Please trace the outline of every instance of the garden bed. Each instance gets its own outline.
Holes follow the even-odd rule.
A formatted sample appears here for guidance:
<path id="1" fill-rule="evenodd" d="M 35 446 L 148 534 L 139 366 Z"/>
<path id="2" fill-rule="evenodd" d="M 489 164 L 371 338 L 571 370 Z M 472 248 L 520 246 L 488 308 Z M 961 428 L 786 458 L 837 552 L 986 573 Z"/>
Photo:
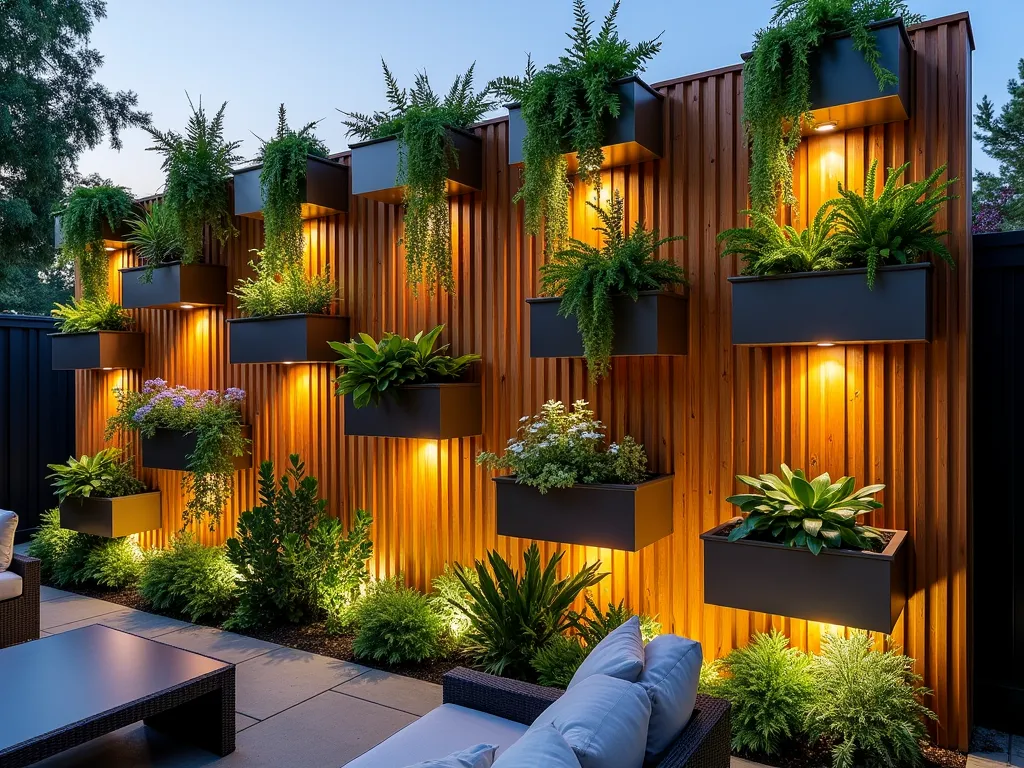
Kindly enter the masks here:
<path id="1" fill-rule="evenodd" d="M 736 757 L 773 768 L 831 768 L 832 763 L 829 745 L 822 742 L 813 746 L 802 743 L 795 743 L 779 754 L 770 756 L 755 753 L 733 752 Z M 924 757 L 923 768 L 965 768 L 967 764 L 967 756 L 959 752 L 945 749 L 929 744 L 923 747 Z"/>

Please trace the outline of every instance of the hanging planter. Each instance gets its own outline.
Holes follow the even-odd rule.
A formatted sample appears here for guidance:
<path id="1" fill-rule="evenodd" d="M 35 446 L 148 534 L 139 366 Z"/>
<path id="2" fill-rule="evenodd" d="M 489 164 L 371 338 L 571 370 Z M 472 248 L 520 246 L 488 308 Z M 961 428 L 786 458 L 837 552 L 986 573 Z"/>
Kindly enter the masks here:
<path id="1" fill-rule="evenodd" d="M 497 521 L 497 533 L 501 535 L 563 543 L 602 547 L 635 552 L 673 533 L 673 475 L 657 475 L 639 484 L 578 484 L 568 488 L 554 488 L 542 494 L 535 488 L 517 483 L 515 476 L 495 477 Z"/>
<path id="2" fill-rule="evenodd" d="M 346 436 L 367 436 L 427 439 L 452 439 L 482 434 L 482 392 L 480 383 L 429 383 L 399 386 L 377 403 L 357 408 L 350 393 L 344 396 L 345 432 Z"/>
<path id="3" fill-rule="evenodd" d="M 51 341 L 51 366 L 52 370 L 127 369 L 140 369 L 144 366 L 145 356 L 145 334 L 140 332 L 124 331 L 94 331 L 89 332 L 49 334 Z"/>
<path id="4" fill-rule="evenodd" d="M 335 215 L 348 211 L 349 167 L 316 155 L 307 155 L 305 177 L 301 185 L 301 215 L 303 220 Z M 258 164 L 234 172 L 234 215 L 262 219 L 264 202 L 260 178 L 263 165 Z"/>
<path id="5" fill-rule="evenodd" d="M 118 538 L 161 528 L 161 495 L 160 490 L 111 498 L 99 497 L 77 498 L 66 498 L 59 503 L 61 527 L 81 533 L 110 538 Z"/>
<path id="6" fill-rule="evenodd" d="M 882 552 L 824 548 L 817 556 L 807 549 L 751 539 L 728 540 L 728 531 L 738 523 L 735 519 L 704 533 L 704 602 L 715 605 L 834 624 L 890 634 L 904 607 L 908 594 L 907 570 L 912 544 L 906 531 L 882 531 L 889 539 Z"/>
<path id="7" fill-rule="evenodd" d="M 329 345 L 330 341 L 349 338 L 349 317 L 321 314 L 289 314 L 275 316 L 244 318 L 233 318 L 228 320 L 230 359 L 231 364 L 313 362 L 335 362 L 336 355 Z"/>
<path id="8" fill-rule="evenodd" d="M 129 246 L 127 239 L 132 231 L 128 219 L 123 220 L 116 227 L 111 227 L 109 221 L 102 219 L 100 225 L 101 238 L 105 247 L 114 250 L 124 249 Z M 54 220 L 54 247 L 60 249 L 64 241 L 61 215 L 55 215 Z M 141 208 L 136 208 L 136 214 L 142 214 Z"/>
<path id="9" fill-rule="evenodd" d="M 185 472 L 189 470 L 189 457 L 195 453 L 198 436 L 195 432 L 187 432 L 166 428 L 157 428 L 153 437 L 142 436 L 142 466 L 146 468 Z M 248 443 L 243 456 L 229 456 L 235 470 L 244 470 L 252 467 L 251 443 L 252 433 L 252 425 L 241 425 L 241 436 Z"/>
<path id="10" fill-rule="evenodd" d="M 151 282 L 143 282 L 147 267 L 137 267 L 120 270 L 121 277 L 122 305 L 127 308 L 189 309 L 199 307 L 221 306 L 226 303 L 227 289 L 227 270 L 226 266 L 202 263 L 186 264 L 181 262 L 163 263 L 152 270 Z"/>

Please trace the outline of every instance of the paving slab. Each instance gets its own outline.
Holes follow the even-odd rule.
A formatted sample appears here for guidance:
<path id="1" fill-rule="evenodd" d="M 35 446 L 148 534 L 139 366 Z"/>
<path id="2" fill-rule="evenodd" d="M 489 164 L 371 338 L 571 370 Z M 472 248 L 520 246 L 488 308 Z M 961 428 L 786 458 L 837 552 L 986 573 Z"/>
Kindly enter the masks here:
<path id="1" fill-rule="evenodd" d="M 211 753 L 175 740 L 139 723 L 105 735 L 43 761 L 33 764 L 33 768 L 109 768 L 116 767 L 147 768 L 201 768 L 205 766 L 219 765 L 220 758 Z"/>
<path id="2" fill-rule="evenodd" d="M 309 699 L 368 671 L 366 667 L 294 649 L 281 647 L 240 663 L 236 668 L 236 711 L 263 720 Z"/>
<path id="3" fill-rule="evenodd" d="M 74 593 L 43 585 L 40 588 L 40 601 L 44 602 L 65 597 L 77 596 Z"/>
<path id="4" fill-rule="evenodd" d="M 222 661 L 238 664 L 247 660 L 281 647 L 279 645 L 237 634 L 203 626 L 190 626 L 186 628 L 163 634 L 154 639 L 160 642 L 215 658 Z"/>
<path id="5" fill-rule="evenodd" d="M 259 722 L 258 720 L 237 712 L 235 714 L 235 721 L 236 733 L 241 731 Z"/>
<path id="6" fill-rule="evenodd" d="M 766 768 L 764 765 L 733 756 L 731 758 L 731 768 Z"/>
<path id="7" fill-rule="evenodd" d="M 121 606 L 97 599 L 77 595 L 69 597 L 56 599 L 40 603 L 40 623 L 41 629 L 51 630 L 58 626 L 80 621 L 119 610 Z"/>
<path id="8" fill-rule="evenodd" d="M 77 622 L 53 628 L 52 633 L 62 632 L 93 624 L 99 624 L 140 636 L 152 639 L 171 632 L 193 626 L 186 622 L 159 615 L 124 607 L 117 610 Z"/>
<path id="9" fill-rule="evenodd" d="M 332 689 L 337 692 L 421 716 L 442 704 L 442 687 L 439 685 L 378 670 L 370 670 Z"/>
<path id="10" fill-rule="evenodd" d="M 1007 761 L 1009 755 L 997 753 L 975 753 L 968 756 L 966 768 L 1004 768 L 1009 764 Z"/>

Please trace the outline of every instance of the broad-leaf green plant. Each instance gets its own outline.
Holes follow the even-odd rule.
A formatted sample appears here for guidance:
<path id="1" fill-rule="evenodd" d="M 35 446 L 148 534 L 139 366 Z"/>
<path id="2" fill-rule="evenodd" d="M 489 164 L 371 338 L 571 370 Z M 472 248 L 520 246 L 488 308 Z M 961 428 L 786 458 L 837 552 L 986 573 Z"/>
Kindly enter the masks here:
<path id="1" fill-rule="evenodd" d="M 612 297 L 617 294 L 624 294 L 636 302 L 640 291 L 662 289 L 686 283 L 686 272 L 673 261 L 656 259 L 655 255 L 664 244 L 686 238 L 682 236 L 659 238 L 657 230 L 649 230 L 638 220 L 630 233 L 624 230 L 624 201 L 618 190 L 614 190 L 607 210 L 589 200 L 586 204 L 596 211 L 601 223 L 593 229 L 601 236 L 602 246 L 598 247 L 574 238 L 569 241 L 568 247 L 553 254 L 549 262 L 540 267 L 543 291 L 561 298 L 559 314 L 566 317 L 575 317 L 580 331 L 591 381 L 595 381 L 609 371 L 614 332 Z"/>
<path id="2" fill-rule="evenodd" d="M 383 396 L 395 396 L 397 387 L 411 384 L 445 382 L 459 379 L 470 365 L 481 358 L 478 354 L 469 354 L 454 358 L 446 354 L 449 344 L 433 349 L 444 326 L 439 325 L 427 333 L 419 332 L 411 339 L 392 333 L 385 333 L 379 342 L 363 332 L 359 334 L 360 340 L 346 343 L 330 342 L 330 346 L 342 357 L 336 364 L 345 371 L 336 381 L 336 392 L 338 396 L 352 395 L 355 407 L 360 408 L 378 404 Z"/>
<path id="3" fill-rule="evenodd" d="M 145 268 L 143 275 L 143 282 L 151 282 L 153 270 L 161 265 L 182 260 L 184 254 L 182 240 L 177 218 L 167 203 L 153 202 L 142 215 L 138 215 L 128 220 L 129 234 L 126 241 L 135 251 L 137 258 L 141 260 Z"/>
<path id="4" fill-rule="evenodd" d="M 47 478 L 55 489 L 54 493 L 60 501 L 71 498 L 84 498 L 97 497 L 112 498 L 141 493 L 147 488 L 142 481 L 135 477 L 131 461 L 125 458 L 120 448 L 107 448 L 99 451 L 92 456 L 84 455 L 77 459 L 73 455 L 63 464 L 47 464 L 52 473 Z"/>
<path id="5" fill-rule="evenodd" d="M 106 299 L 107 293 L 109 260 L 102 235 L 102 224 L 107 223 L 111 230 L 116 230 L 132 214 L 133 200 L 127 189 L 117 186 L 79 186 L 69 196 L 60 217 L 63 242 L 61 247 L 63 258 L 78 265 L 83 297 L 91 300 Z"/>
<path id="6" fill-rule="evenodd" d="M 101 331 L 120 331 L 129 330 L 133 324 L 133 318 L 122 306 L 104 296 L 93 299 L 72 297 L 70 305 L 57 303 L 50 314 L 58 320 L 58 329 L 60 333 L 75 333 Z"/>
<path id="7" fill-rule="evenodd" d="M 885 541 L 882 531 L 860 522 L 861 517 L 883 506 L 872 497 L 886 487 L 881 484 L 868 485 L 858 490 L 855 486 L 855 478 L 845 476 L 833 483 L 828 472 L 808 481 L 801 469 L 791 470 L 784 462 L 781 466 L 782 477 L 772 474 L 763 474 L 758 478 L 737 474 L 736 479 L 760 491 L 756 494 L 740 494 L 729 497 L 726 501 L 739 507 L 746 517 L 729 532 L 728 539 L 734 541 L 748 537 L 761 540 L 776 541 L 790 547 L 806 548 L 816 555 L 826 548 L 866 550 L 881 549 Z"/>
<path id="8" fill-rule="evenodd" d="M 778 224 L 773 216 L 753 210 L 742 211 L 750 218 L 750 226 L 725 230 L 717 236 L 718 243 L 723 244 L 722 257 L 737 255 L 743 263 L 742 273 L 746 275 L 765 276 L 802 272 L 842 269 L 845 265 L 835 236 L 836 214 L 829 206 L 821 206 L 808 228 L 798 231 L 794 226 Z"/>

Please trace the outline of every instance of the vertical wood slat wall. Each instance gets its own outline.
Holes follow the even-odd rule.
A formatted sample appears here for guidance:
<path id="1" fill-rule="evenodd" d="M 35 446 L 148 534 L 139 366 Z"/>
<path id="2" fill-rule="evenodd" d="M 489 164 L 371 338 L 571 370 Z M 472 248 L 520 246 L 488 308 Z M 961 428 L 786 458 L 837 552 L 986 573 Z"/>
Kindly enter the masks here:
<path id="1" fill-rule="evenodd" d="M 936 693 L 929 703 L 941 719 L 934 734 L 940 744 L 967 748 L 967 672 L 968 358 L 971 258 L 969 203 L 970 28 L 965 14 L 926 23 L 910 30 L 916 54 L 914 112 L 910 121 L 810 138 L 801 145 L 795 171 L 799 227 L 843 183 L 858 189 L 873 158 L 886 168 L 910 161 L 909 179 L 918 179 L 945 162 L 961 196 L 940 214 L 958 269 L 937 265 L 934 297 L 935 339 L 932 344 L 758 349 L 736 348 L 730 344 L 730 291 L 725 277 L 738 273 L 738 264 L 718 257 L 714 236 L 738 222 L 745 204 L 748 157 L 743 141 L 741 69 L 737 66 L 665 83 L 665 159 L 605 173 L 604 194 L 616 187 L 625 197 L 630 221 L 641 218 L 665 234 L 688 236 L 665 250 L 688 270 L 691 281 L 689 356 L 615 360 L 610 377 L 593 387 L 581 361 L 530 359 L 525 298 L 537 295 L 541 248 L 523 231 L 521 206 L 511 204 L 520 176 L 507 166 L 507 120 L 490 121 L 477 129 L 484 145 L 484 190 L 451 200 L 457 294 L 414 297 L 405 285 L 400 208 L 353 197 L 349 214 L 307 223 L 309 269 L 329 269 L 340 285 L 339 313 L 352 317 L 352 331 L 413 333 L 443 322 L 454 353 L 481 352 L 485 411 L 483 437 L 434 442 L 345 436 L 330 365 L 228 365 L 226 317 L 237 316 L 234 298 L 225 309 L 136 312 L 148 340 L 144 372 L 78 373 L 78 451 L 99 449 L 115 385 L 135 387 L 151 376 L 198 388 L 240 386 L 248 392 L 244 419 L 253 425 L 255 457 L 277 461 L 279 473 L 290 452 L 300 452 L 336 513 L 346 519 L 359 507 L 374 514 L 375 574 L 403 573 L 421 589 L 450 561 L 468 562 L 493 547 L 517 561 L 530 542 L 496 536 L 493 483 L 473 461 L 479 450 L 501 450 L 523 416 L 550 398 L 589 400 L 616 439 L 629 432 L 646 445 L 654 472 L 675 472 L 675 534 L 635 554 L 568 545 L 565 568 L 600 558 L 611 575 L 600 586 L 600 596 L 658 616 L 665 629 L 701 640 L 707 657 L 719 657 L 758 630 L 780 627 L 801 647 L 816 651 L 826 626 L 703 604 L 701 533 L 734 514 L 724 498 L 737 491 L 734 474 L 771 471 L 781 463 L 887 485 L 873 523 L 910 530 L 915 549 L 912 596 L 894 634 Z M 209 255 L 227 266 L 233 284 L 262 240 L 261 223 L 239 219 L 239 236 Z M 144 536 L 146 545 L 163 545 L 180 526 L 179 473 L 145 470 L 145 478 L 164 491 L 163 531 Z M 235 494 L 218 532 L 198 534 L 208 542 L 221 542 L 256 496 L 256 471 L 238 473 Z M 583 203 L 590 191 L 577 184 L 572 201 L 573 233 L 589 239 L 596 219 Z M 116 267 L 135 264 L 130 253 L 112 259 L 112 285 L 117 285 Z"/>

